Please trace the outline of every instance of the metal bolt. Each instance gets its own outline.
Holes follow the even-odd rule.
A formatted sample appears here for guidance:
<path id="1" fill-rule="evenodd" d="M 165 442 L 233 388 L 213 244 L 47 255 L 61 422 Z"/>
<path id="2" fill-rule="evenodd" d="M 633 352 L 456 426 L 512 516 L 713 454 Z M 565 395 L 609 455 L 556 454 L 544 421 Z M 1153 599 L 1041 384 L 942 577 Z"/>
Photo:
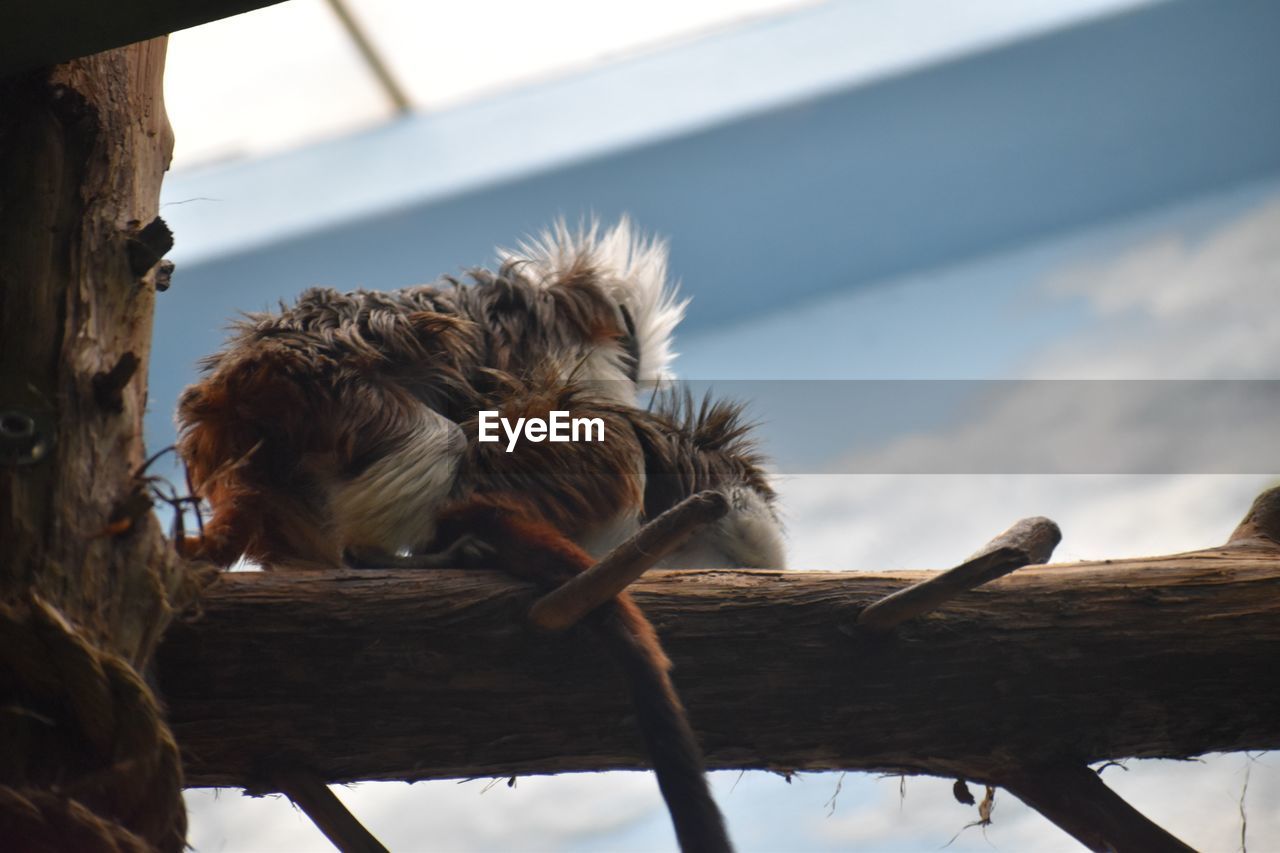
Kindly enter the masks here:
<path id="1" fill-rule="evenodd" d="M 17 465 L 33 464 L 46 457 L 52 442 L 51 425 L 30 412 L 19 409 L 0 409 L 0 464 Z"/>
<path id="2" fill-rule="evenodd" d="M 35 435 L 36 427 L 35 419 L 30 415 L 24 412 L 13 410 L 0 411 L 0 439 L 11 440 L 29 439 Z"/>

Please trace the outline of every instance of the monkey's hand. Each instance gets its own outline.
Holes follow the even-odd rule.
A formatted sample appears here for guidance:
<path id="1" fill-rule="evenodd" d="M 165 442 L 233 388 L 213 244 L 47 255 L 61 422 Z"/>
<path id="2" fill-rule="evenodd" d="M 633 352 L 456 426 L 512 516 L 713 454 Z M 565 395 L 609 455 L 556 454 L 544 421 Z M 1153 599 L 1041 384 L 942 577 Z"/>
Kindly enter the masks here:
<path id="1" fill-rule="evenodd" d="M 355 547 L 347 549 L 343 559 L 347 566 L 354 569 L 399 568 L 429 569 L 456 568 L 462 569 L 494 567 L 497 562 L 497 550 L 472 534 L 465 534 L 441 550 L 407 555 L 390 555 L 375 549 Z"/>

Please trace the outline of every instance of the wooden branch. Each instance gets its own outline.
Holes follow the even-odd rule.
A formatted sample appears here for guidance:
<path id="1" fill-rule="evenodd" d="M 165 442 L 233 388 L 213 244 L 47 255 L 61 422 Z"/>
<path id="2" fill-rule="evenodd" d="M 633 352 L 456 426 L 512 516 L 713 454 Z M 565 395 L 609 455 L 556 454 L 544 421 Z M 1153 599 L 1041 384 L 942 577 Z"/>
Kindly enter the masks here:
<path id="1" fill-rule="evenodd" d="M 902 623 L 935 609 L 955 596 L 1028 565 L 1046 562 L 1061 539 L 1061 533 L 1057 525 L 1047 518 L 1034 517 L 1021 520 L 997 537 L 959 566 L 892 594 L 870 605 L 859 615 L 858 624 L 863 629 L 874 632 L 887 632 Z"/>
<path id="2" fill-rule="evenodd" d="M 661 514 L 607 554 L 591 568 L 539 599 L 531 608 L 529 616 L 531 623 L 544 630 L 563 631 L 580 621 L 584 616 L 624 590 L 657 562 L 677 548 L 697 529 L 724 516 L 728 510 L 728 502 L 723 494 L 712 490 L 693 495 Z"/>
<path id="3" fill-rule="evenodd" d="M 1060 828 L 1094 851 L 1121 853 L 1187 853 L 1191 848 L 1143 815 L 1103 784 L 1099 775 L 1084 765 L 1061 764 L 1013 771 L 1003 776 L 1001 784 Z M 1259 546 L 1273 551 L 1280 543 L 1280 489 L 1270 489 L 1259 496 L 1244 519 L 1229 538 L 1228 545 L 1243 548 Z"/>
<path id="4" fill-rule="evenodd" d="M 371 833 L 355 817 L 329 788 L 313 774 L 307 772 L 278 773 L 272 777 L 273 786 L 286 796 L 305 813 L 338 850 L 344 853 L 388 853 L 387 848 Z"/>
<path id="5" fill-rule="evenodd" d="M 1193 849 L 1144 816 L 1104 784 L 1099 774 L 1086 766 L 1073 764 L 1037 768 L 1008 775 L 1002 779 L 1001 785 L 1093 851 L 1101 853 L 1190 853 Z"/>
<path id="6" fill-rule="evenodd" d="M 104 4 L 93 0 L 47 0 L 39 3 L 10 2 L 0 16 L 0 76 L 62 62 L 130 44 L 277 3 L 282 0 L 187 0 L 171 3 L 158 3 L 147 0 L 123 0 Z"/>
<path id="7" fill-rule="evenodd" d="M 1207 752 L 1280 748 L 1280 694 L 1269 674 L 1280 654 L 1280 550 L 1249 546 L 1157 558 L 1028 568 L 979 588 L 883 637 L 858 630 L 857 616 L 867 604 L 931 575 L 923 572 L 845 573 L 758 571 L 651 572 L 630 589 L 657 626 L 675 663 L 674 676 L 713 768 L 855 769 L 934 774 L 996 783 L 1025 766 L 1080 764 L 1127 757 L 1183 757 Z M 643 749 L 633 730 L 625 689 L 611 662 L 582 629 L 550 636 L 529 629 L 524 618 L 536 591 L 493 572 L 364 570 L 348 572 L 232 573 L 208 591 L 201 619 L 174 626 L 161 649 L 158 672 L 193 785 L 261 785 L 260 770 L 277 762 L 313 768 L 328 781 L 493 776 L 644 767 Z"/>

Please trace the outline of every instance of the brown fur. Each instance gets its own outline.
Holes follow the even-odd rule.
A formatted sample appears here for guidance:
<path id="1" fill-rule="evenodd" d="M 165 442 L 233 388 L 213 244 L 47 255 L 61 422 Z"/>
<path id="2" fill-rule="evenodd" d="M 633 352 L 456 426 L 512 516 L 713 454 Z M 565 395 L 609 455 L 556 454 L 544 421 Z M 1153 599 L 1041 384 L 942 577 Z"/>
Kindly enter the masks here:
<path id="1" fill-rule="evenodd" d="M 551 410 L 568 411 L 579 417 L 600 418 L 604 424 L 604 441 L 591 443 L 520 442 L 513 453 L 506 452 L 506 441 L 485 444 L 475 440 L 478 424 L 476 416 L 460 424 L 468 438 L 468 453 L 460 477 L 460 494 L 519 494 L 531 503 L 537 514 L 566 536 L 577 539 L 626 511 L 636 512 L 643 500 L 643 452 L 632 424 L 635 410 L 591 393 L 590 389 L 545 375 L 540 381 L 518 381 L 511 375 L 493 376 L 494 387 L 486 405 L 513 421 L 518 418 L 548 418 Z"/>
<path id="2" fill-rule="evenodd" d="M 344 544 L 333 540 L 324 480 L 353 477 L 409 438 L 423 404 L 457 422 L 465 421 L 501 381 L 493 377 L 546 368 L 548 356 L 555 355 L 566 372 L 593 347 L 614 346 L 625 357 L 623 317 L 586 272 L 579 270 L 564 281 L 540 286 L 522 277 L 515 263 L 498 275 L 476 270 L 471 288 L 449 279 L 441 286 L 407 288 L 396 292 L 309 290 L 293 305 L 273 314 L 251 314 L 235 325 L 228 347 L 203 362 L 205 378 L 185 391 L 179 403 L 180 451 L 198 494 L 214 509 L 203 540 L 182 542 L 185 552 L 229 565 L 242 554 L 267 564 L 288 561 L 337 566 Z"/>
<path id="3" fill-rule="evenodd" d="M 206 361 L 207 378 L 184 391 L 179 404 L 180 439 L 178 446 L 197 492 L 214 510 L 201 542 L 186 542 L 186 552 L 228 565 L 243 554 L 268 565 L 283 560 L 340 566 L 342 543 L 336 541 L 325 488 L 330 480 L 354 477 L 393 447 L 408 441 L 422 403 L 413 388 L 385 368 L 397 354 L 415 355 L 423 386 L 460 405 L 473 392 L 462 371 L 475 363 L 475 326 L 450 315 L 417 312 L 387 319 L 380 338 L 362 334 L 359 326 L 345 325 L 313 331 L 286 329 L 241 334 L 227 350 Z"/>
<path id="4" fill-rule="evenodd" d="M 741 484 L 757 492 L 772 506 L 776 498 L 763 469 L 764 460 L 750 436 L 752 424 L 745 420 L 742 405 L 727 401 L 716 401 L 708 394 L 696 406 L 690 392 L 672 391 L 658 394 L 652 410 L 634 417 L 636 433 L 645 458 L 646 482 L 644 505 L 646 517 L 653 518 L 692 494 L 709 489 L 724 489 L 731 484 Z"/>
<path id="5" fill-rule="evenodd" d="M 497 274 L 476 271 L 468 288 L 453 282 L 392 292 L 312 290 L 278 313 L 250 315 L 238 324 L 226 349 L 204 361 L 204 377 L 184 393 L 179 404 L 180 450 L 196 490 L 213 508 L 202 538 L 179 543 L 187 552 L 228 566 L 243 554 L 265 565 L 341 566 L 348 554 L 392 556 L 400 547 L 447 546 L 471 535 L 494 549 L 504 570 L 550 588 L 589 566 L 592 560 L 576 543 L 621 521 L 639 523 L 696 491 L 726 484 L 754 488 L 771 508 L 772 497 L 736 406 L 705 401 L 696 413 L 689 398 L 664 397 L 653 412 L 630 406 L 638 358 L 631 316 L 607 296 L 590 264 L 574 263 L 554 282 L 532 282 L 514 262 Z M 728 851 L 729 841 L 703 776 L 701 755 L 668 674 L 670 665 L 652 625 L 625 594 L 590 617 L 590 623 L 624 670 L 664 796 L 685 851 Z M 521 442 L 511 454 L 504 444 L 476 441 L 478 410 L 497 409 L 508 419 L 548 416 L 553 409 L 605 421 L 605 441 L 598 443 Z M 408 527 L 384 542 L 378 527 L 354 534 L 335 507 L 335 494 L 409 508 Z M 384 479 L 365 480 L 389 466 L 388 483 L 404 468 L 438 459 L 452 466 L 438 496 L 380 490 Z M 600 355 L 632 368 L 626 393 L 573 380 L 581 364 Z M 456 423 L 459 446 L 429 428 Z"/>
<path id="6" fill-rule="evenodd" d="M 627 593 L 622 594 L 590 615 L 586 620 L 619 664 L 629 684 L 639 727 L 647 747 L 682 850 L 688 853 L 729 853 L 733 850 L 722 817 L 706 782 L 702 755 L 684 709 L 669 675 L 670 663 L 651 623 Z M 465 535 L 476 536 L 495 549 L 497 560 L 510 574 L 530 580 L 545 589 L 554 588 L 592 565 L 593 559 L 554 527 L 538 517 L 535 507 L 508 494 L 478 494 L 449 508 L 441 517 L 440 534 L 445 541 Z"/>

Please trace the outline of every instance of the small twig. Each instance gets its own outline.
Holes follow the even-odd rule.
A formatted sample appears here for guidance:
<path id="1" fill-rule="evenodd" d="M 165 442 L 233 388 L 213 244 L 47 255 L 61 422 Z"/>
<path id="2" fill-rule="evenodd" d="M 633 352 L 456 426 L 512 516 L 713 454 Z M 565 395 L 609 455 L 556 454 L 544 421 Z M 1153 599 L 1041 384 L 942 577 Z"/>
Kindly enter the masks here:
<path id="1" fill-rule="evenodd" d="M 1191 848 L 1142 814 L 1108 787 L 1098 774 L 1085 765 L 1066 765 L 1020 770 L 995 781 L 1091 850 L 1119 853 L 1187 853 Z"/>
<path id="2" fill-rule="evenodd" d="M 183 463 L 183 469 L 184 477 L 187 488 L 187 495 L 192 505 L 197 526 L 198 536 L 202 541 L 204 537 L 204 531 L 202 514 L 201 509 L 201 498 L 197 495 L 191 478 L 190 469 Z"/>
<path id="3" fill-rule="evenodd" d="M 838 797 L 842 789 L 844 779 L 846 774 L 843 771 L 838 778 L 832 795 L 825 805 L 828 807 L 828 811 L 827 816 L 830 817 L 834 814 Z"/>
<path id="4" fill-rule="evenodd" d="M 140 478 L 144 475 L 151 465 L 170 452 L 176 452 L 176 445 L 170 444 L 148 457 L 136 470 L 133 475 L 135 479 Z"/>
<path id="5" fill-rule="evenodd" d="M 541 598 L 532 607 L 529 616 L 531 622 L 539 628 L 552 631 L 565 631 L 590 612 L 616 596 L 657 562 L 680 545 L 699 527 L 723 517 L 728 511 L 728 500 L 719 492 L 705 491 L 689 497 L 648 523 L 630 538 L 613 549 L 592 567 Z"/>
<path id="6" fill-rule="evenodd" d="M 305 813 L 336 848 L 344 853 L 388 853 L 387 849 L 358 820 L 318 776 L 303 772 L 280 773 L 272 779 L 274 785 Z"/>
<path id="7" fill-rule="evenodd" d="M 1280 544 L 1280 486 L 1263 491 L 1254 501 L 1249 511 L 1231 535 L 1227 544 L 1231 546 L 1254 542 L 1259 539 L 1270 540 L 1262 544 L 1269 544 L 1273 547 Z"/>
<path id="8" fill-rule="evenodd" d="M 1240 817 L 1240 853 L 1247 853 L 1247 830 L 1248 820 L 1246 808 L 1246 801 L 1249 785 L 1253 758 L 1246 753 L 1246 760 L 1245 773 L 1238 803 L 1238 809 Z"/>
<path id="9" fill-rule="evenodd" d="M 1048 518 L 1034 517 L 1021 520 L 991 542 L 961 565 L 894 593 L 870 605 L 860 613 L 857 625 L 868 631 L 885 632 L 910 619 L 937 608 L 941 604 L 961 593 L 1010 573 L 1019 568 L 1046 561 L 1062 537 L 1058 526 Z"/>

